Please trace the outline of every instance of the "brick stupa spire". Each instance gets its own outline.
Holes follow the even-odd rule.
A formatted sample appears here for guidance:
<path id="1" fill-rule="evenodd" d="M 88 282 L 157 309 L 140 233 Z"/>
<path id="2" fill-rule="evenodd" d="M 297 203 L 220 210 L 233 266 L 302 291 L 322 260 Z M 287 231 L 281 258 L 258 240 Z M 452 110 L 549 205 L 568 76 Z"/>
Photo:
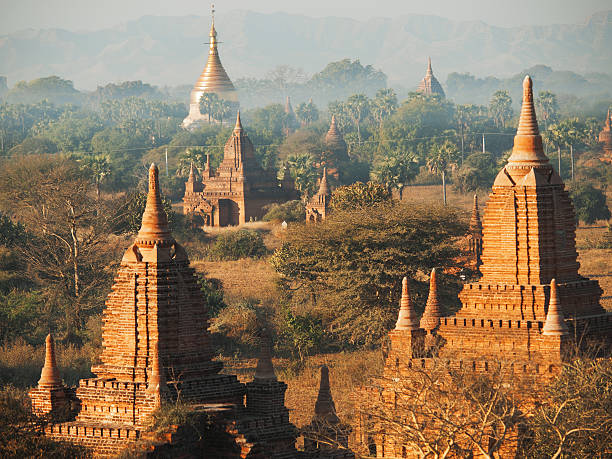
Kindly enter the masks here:
<path id="1" fill-rule="evenodd" d="M 339 422 L 336 412 L 335 406 L 331 392 L 329 380 L 329 370 L 327 366 L 323 365 L 320 372 L 320 383 L 319 390 L 315 406 L 315 417 L 316 419 L 330 423 L 335 423 Z"/>
<path id="2" fill-rule="evenodd" d="M 64 385 L 57 366 L 56 360 L 54 339 L 51 334 L 48 334 L 45 343 L 45 361 L 37 387 L 29 391 L 29 395 L 32 401 L 32 409 L 35 414 L 40 415 L 44 415 L 52 412 L 64 415 L 69 405 L 69 395 Z"/>
<path id="3" fill-rule="evenodd" d="M 260 347 L 260 354 L 259 354 L 254 378 L 261 380 L 277 380 L 272 360 L 271 346 L 270 339 L 265 333 L 261 340 Z"/>
<path id="4" fill-rule="evenodd" d="M 416 330 L 420 328 L 419 324 L 419 320 L 414 309 L 410 295 L 409 288 L 408 278 L 404 277 L 402 281 L 402 293 L 400 301 L 400 308 L 397 321 L 395 326 L 395 330 Z"/>
<path id="5" fill-rule="evenodd" d="M 424 312 L 420 322 L 420 327 L 428 331 L 434 331 L 440 324 L 440 319 L 442 316 L 442 312 L 437 290 L 437 279 L 436 268 L 433 268 L 431 272 L 430 279 L 429 294 Z"/>
<path id="6" fill-rule="evenodd" d="M 542 335 L 556 335 L 560 336 L 569 334 L 568 328 L 565 322 L 562 309 L 560 305 L 557 283 L 555 279 L 552 279 L 550 286 L 550 300 L 545 322 L 542 331 Z"/>

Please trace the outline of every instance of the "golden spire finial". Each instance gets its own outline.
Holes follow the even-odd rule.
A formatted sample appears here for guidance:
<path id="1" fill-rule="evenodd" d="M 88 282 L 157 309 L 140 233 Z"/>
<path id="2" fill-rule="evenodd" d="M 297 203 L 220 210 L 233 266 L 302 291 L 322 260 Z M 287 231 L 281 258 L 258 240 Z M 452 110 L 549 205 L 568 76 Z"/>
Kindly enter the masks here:
<path id="1" fill-rule="evenodd" d="M 400 308 L 397 321 L 395 326 L 395 330 L 415 330 L 419 329 L 419 321 L 414 310 L 410 295 L 409 289 L 408 278 L 404 277 L 402 281 L 402 295 L 400 301 Z"/>
<path id="2" fill-rule="evenodd" d="M 170 246 L 174 241 L 170 232 L 166 213 L 163 207 L 160 191 L 158 173 L 158 168 L 153 162 L 149 169 L 149 187 L 145 209 L 143 214 L 141 227 L 136 238 L 136 243 L 140 245 L 151 246 L 158 244 L 161 246 Z"/>
<path id="3" fill-rule="evenodd" d="M 512 154 L 508 161 L 508 166 L 542 166 L 548 164 L 549 161 L 543 151 L 542 138 L 539 132 L 533 99 L 532 80 L 528 74 L 523 81 L 523 97 L 518 129 L 514 139 L 514 145 Z"/>

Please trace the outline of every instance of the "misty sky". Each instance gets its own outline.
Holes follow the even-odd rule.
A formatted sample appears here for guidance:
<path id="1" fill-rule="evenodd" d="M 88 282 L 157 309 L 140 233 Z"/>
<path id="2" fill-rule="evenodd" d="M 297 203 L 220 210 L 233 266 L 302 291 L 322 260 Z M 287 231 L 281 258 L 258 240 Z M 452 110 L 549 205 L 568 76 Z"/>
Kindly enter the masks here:
<path id="1" fill-rule="evenodd" d="M 268 13 L 280 11 L 316 17 L 331 16 L 351 17 L 357 19 L 367 19 L 371 17 L 391 17 L 400 14 L 432 14 L 458 20 L 481 20 L 490 24 L 505 26 L 562 23 L 581 23 L 594 12 L 612 9 L 612 0 L 432 0 L 426 1 L 404 0 L 378 0 L 374 1 L 352 0 L 222 0 L 215 2 L 217 10 L 228 11 L 236 8 Z M 27 28 L 46 28 L 57 27 L 72 30 L 94 30 L 115 25 L 147 15 L 178 16 L 193 14 L 198 15 L 209 15 L 210 3 L 199 0 L 9 0 L 0 0 L 0 35 Z"/>

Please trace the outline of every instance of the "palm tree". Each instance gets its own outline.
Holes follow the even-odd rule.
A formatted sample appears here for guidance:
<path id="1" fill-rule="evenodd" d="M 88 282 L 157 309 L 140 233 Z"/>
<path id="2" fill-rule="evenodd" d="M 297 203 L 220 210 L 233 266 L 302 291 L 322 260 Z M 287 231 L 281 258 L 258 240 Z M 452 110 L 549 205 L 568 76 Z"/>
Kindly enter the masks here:
<path id="1" fill-rule="evenodd" d="M 372 115 L 379 125 L 379 129 L 382 129 L 382 125 L 383 121 L 392 115 L 396 110 L 398 106 L 397 97 L 393 89 L 380 89 L 376 94 L 373 100 L 371 109 Z"/>
<path id="2" fill-rule="evenodd" d="M 295 111 L 297 116 L 301 122 L 302 125 L 305 126 L 310 124 L 315 121 L 319 119 L 319 112 L 316 106 L 311 100 L 307 103 L 303 103 L 299 104 Z"/>
<path id="3" fill-rule="evenodd" d="M 302 195 L 303 200 L 306 201 L 315 189 L 317 180 L 319 175 L 316 168 L 315 169 L 313 157 L 309 154 L 290 155 L 287 160 L 287 166 L 291 175 L 295 182 L 295 187 Z"/>
<path id="4" fill-rule="evenodd" d="M 354 94 L 348 98 L 345 105 L 348 114 L 353 121 L 357 130 L 358 143 L 361 144 L 360 124 L 369 116 L 370 112 L 371 102 L 369 98 L 362 94 Z"/>
<path id="5" fill-rule="evenodd" d="M 96 155 L 85 156 L 85 162 L 86 166 L 90 171 L 94 180 L 96 191 L 96 196 L 99 201 L 100 195 L 100 188 L 101 184 L 106 177 L 111 174 L 111 168 L 110 159 L 107 155 L 101 154 Z"/>
<path id="6" fill-rule="evenodd" d="M 512 100 L 507 90 L 498 90 L 493 95 L 490 101 L 489 111 L 497 127 L 505 128 L 506 123 L 513 117 Z"/>
<path id="7" fill-rule="evenodd" d="M 557 99 L 555 94 L 549 91 L 540 91 L 535 102 L 536 107 L 538 111 L 538 118 L 544 121 L 545 126 L 545 130 L 548 130 L 548 121 L 553 121 L 557 118 L 558 112 L 558 106 Z"/>
<path id="8" fill-rule="evenodd" d="M 407 183 L 414 179 L 418 172 L 418 166 L 414 154 L 399 150 L 393 150 L 381 161 L 376 165 L 371 174 L 373 179 L 384 185 L 387 190 L 391 191 L 398 188 L 400 201 L 402 200 L 403 194 L 403 189 Z"/>
<path id="9" fill-rule="evenodd" d="M 451 164 L 456 160 L 457 153 L 458 151 L 456 145 L 446 139 L 442 144 L 434 143 L 430 149 L 430 154 L 427 160 L 427 166 L 431 173 L 442 176 L 443 204 L 447 205 L 446 188 L 446 172 Z"/>
<path id="10" fill-rule="evenodd" d="M 176 173 L 178 177 L 188 177 L 190 169 L 192 164 L 201 171 L 205 167 L 206 161 L 206 155 L 204 155 L 202 151 L 193 149 L 186 149 L 179 157 L 178 161 L 178 165 Z"/>
<path id="11" fill-rule="evenodd" d="M 202 111 L 208 115 L 208 120 L 211 124 L 213 117 L 213 112 L 214 108 L 220 99 L 216 93 L 204 93 L 201 97 L 199 103 L 200 107 L 200 111 Z"/>

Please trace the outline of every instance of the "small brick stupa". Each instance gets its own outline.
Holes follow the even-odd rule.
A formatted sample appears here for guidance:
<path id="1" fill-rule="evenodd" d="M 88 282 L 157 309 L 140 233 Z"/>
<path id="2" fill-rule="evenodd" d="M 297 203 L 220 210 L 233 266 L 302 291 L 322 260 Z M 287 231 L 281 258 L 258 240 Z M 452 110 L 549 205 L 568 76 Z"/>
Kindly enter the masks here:
<path id="1" fill-rule="evenodd" d="M 280 185 L 275 172 L 262 169 L 255 156 L 254 148 L 241 123 L 240 112 L 238 112 L 235 127 L 225 146 L 223 159 L 216 171 L 211 168 L 209 157 L 200 178 L 192 166 L 183 200 L 183 214 L 193 214 L 201 218 L 204 226 L 220 227 L 243 224 L 252 220 L 261 219 L 265 213 L 265 206 L 274 203 L 282 203 L 293 199 L 297 199 L 298 195 L 290 181 L 284 180 Z"/>
<path id="2" fill-rule="evenodd" d="M 431 62 L 431 58 L 428 58 L 428 64 L 425 77 L 421 81 L 418 86 L 417 91 L 426 95 L 437 95 L 445 99 L 445 94 L 443 89 L 441 85 L 433 73 Z"/>
<path id="3" fill-rule="evenodd" d="M 602 130 L 599 134 L 599 141 L 602 147 L 604 154 L 600 159 L 605 162 L 612 163 L 612 126 L 611 128 L 612 120 L 612 116 L 609 109 L 608 110 L 604 126 Z"/>
<path id="4" fill-rule="evenodd" d="M 133 243 L 124 254 L 103 314 L 102 352 L 98 364 L 92 367 L 95 378 L 81 380 L 75 392 L 64 388 L 55 364 L 52 337 L 47 337 L 47 358 L 38 387 L 30 392 L 34 409 L 37 413 L 55 412 L 66 405 L 66 397 L 76 407 L 73 421 L 50 425 L 46 433 L 53 438 L 77 443 L 92 448 L 97 455 L 115 454 L 129 444 L 142 438 L 152 413 L 165 402 L 179 400 L 202 408 L 223 406 L 230 414 L 227 423 L 243 454 L 217 457 L 272 457 L 272 455 L 252 456 L 251 451 L 284 451 L 289 458 L 294 450 L 295 430 L 288 420 L 283 398 L 271 391 L 262 393 L 257 404 L 243 401 L 250 390 L 233 375 L 220 374 L 222 363 L 213 359 L 206 304 L 184 249 L 172 238 L 160 196 L 157 166 L 153 164 L 149 170 L 149 190 L 141 227 Z M 267 412 L 259 412 L 262 405 L 268 406 Z"/>
<path id="5" fill-rule="evenodd" d="M 325 220 L 330 211 L 329 207 L 331 202 L 331 191 L 330 191 L 327 179 L 327 170 L 324 166 L 322 177 L 320 181 L 318 192 L 312 197 L 306 205 L 306 223 L 317 223 Z"/>
<path id="6" fill-rule="evenodd" d="M 454 315 L 446 316 L 437 293 L 436 270 L 431 273 L 429 298 L 420 322 L 415 318 L 405 280 L 397 325 L 390 333 L 391 348 L 386 357 L 383 379 L 377 379 L 363 389 L 364 411 L 372 400 L 384 400 L 393 411 L 394 384 L 410 384 L 407 370 L 414 367 L 426 372 L 441 364 L 453 369 L 485 373 L 504 365 L 518 381 L 530 385 L 532 391 L 538 391 L 558 372 L 570 352 L 583 351 L 592 356 L 593 349 L 610 347 L 612 335 L 612 316 L 599 303 L 602 291 L 597 281 L 587 279 L 579 274 L 575 241 L 575 216 L 569 196 L 560 177 L 552 167 L 543 151 L 534 108 L 531 78 L 526 76 L 523 86 L 523 103 L 512 155 L 497 177 L 485 209 L 482 228 L 482 276 L 478 282 L 466 284 L 459 295 L 463 307 Z M 397 457 L 403 446 L 394 442 L 392 436 L 368 438 L 362 422 L 357 428 L 359 441 L 368 446 L 376 445 L 378 457 Z"/>

